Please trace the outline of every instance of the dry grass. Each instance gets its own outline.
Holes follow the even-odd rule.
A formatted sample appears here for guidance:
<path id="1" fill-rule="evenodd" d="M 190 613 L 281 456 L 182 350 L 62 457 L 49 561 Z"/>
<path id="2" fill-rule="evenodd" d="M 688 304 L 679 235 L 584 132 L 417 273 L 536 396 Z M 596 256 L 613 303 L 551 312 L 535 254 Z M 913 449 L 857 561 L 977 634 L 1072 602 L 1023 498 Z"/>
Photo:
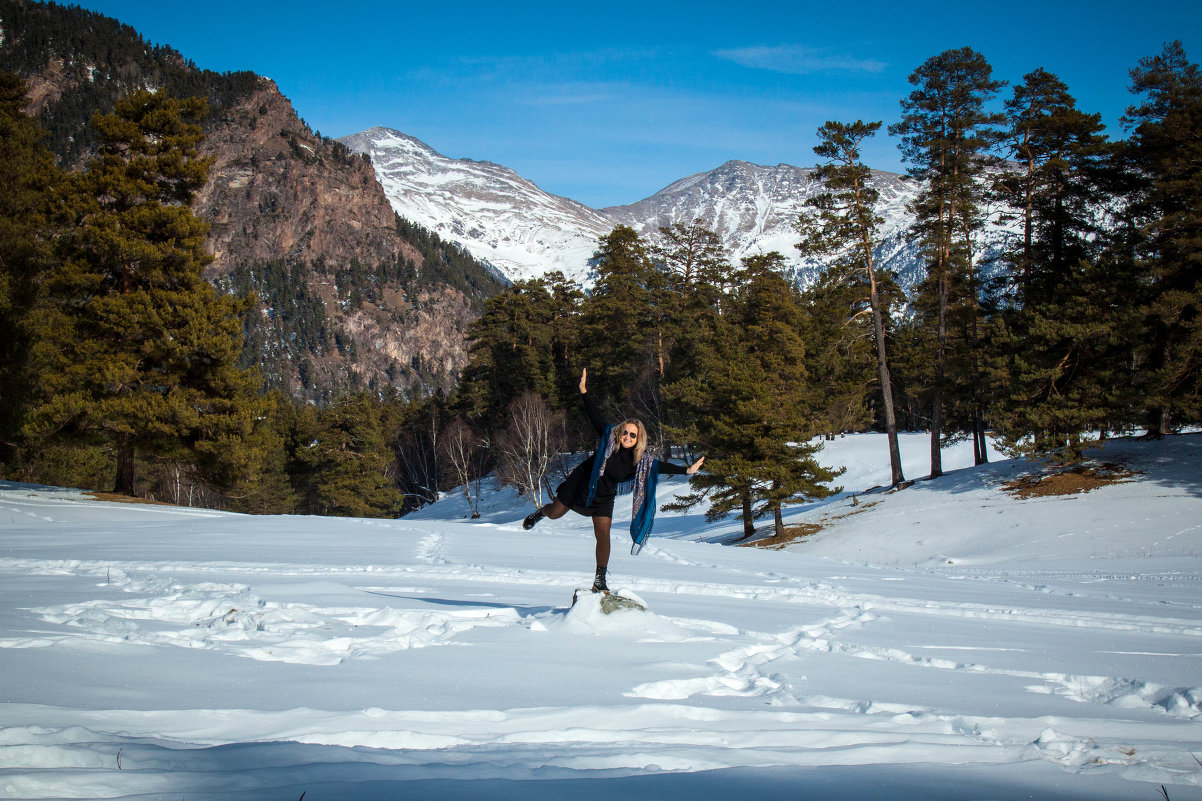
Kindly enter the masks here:
<path id="1" fill-rule="evenodd" d="M 782 534 L 774 534 L 768 537 L 740 543 L 739 545 L 745 547 L 753 547 L 780 550 L 789 545 L 797 543 L 822 530 L 822 526 L 817 524 L 801 524 L 793 526 L 786 527 Z"/>
<path id="2" fill-rule="evenodd" d="M 1097 488 L 1125 481 L 1136 473 L 1116 463 L 1103 463 L 1094 465 L 1078 465 L 1024 476 L 1004 484 L 1003 489 L 1014 497 L 1021 499 L 1068 495 L 1088 492 Z"/>
<path id="3" fill-rule="evenodd" d="M 775 533 L 768 537 L 735 543 L 743 547 L 754 547 L 775 550 L 780 550 L 790 545 L 801 542 L 821 531 L 832 522 L 861 513 L 881 502 L 879 498 L 865 503 L 853 498 L 854 508 L 842 514 L 825 516 L 822 523 L 803 523 L 786 527 L 783 533 L 779 535 Z"/>

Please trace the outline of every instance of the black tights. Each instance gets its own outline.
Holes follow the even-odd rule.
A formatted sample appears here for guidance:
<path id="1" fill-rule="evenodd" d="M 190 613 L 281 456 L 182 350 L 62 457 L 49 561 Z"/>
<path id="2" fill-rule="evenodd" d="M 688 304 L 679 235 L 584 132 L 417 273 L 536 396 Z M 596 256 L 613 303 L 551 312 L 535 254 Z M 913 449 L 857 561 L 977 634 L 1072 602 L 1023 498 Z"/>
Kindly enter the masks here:
<path id="1" fill-rule="evenodd" d="M 607 567 L 611 550 L 610 533 L 612 517 L 592 516 L 596 545 L 596 567 Z M 558 519 L 568 512 L 569 508 L 561 501 L 557 499 L 541 508 L 545 517 L 551 519 Z"/>

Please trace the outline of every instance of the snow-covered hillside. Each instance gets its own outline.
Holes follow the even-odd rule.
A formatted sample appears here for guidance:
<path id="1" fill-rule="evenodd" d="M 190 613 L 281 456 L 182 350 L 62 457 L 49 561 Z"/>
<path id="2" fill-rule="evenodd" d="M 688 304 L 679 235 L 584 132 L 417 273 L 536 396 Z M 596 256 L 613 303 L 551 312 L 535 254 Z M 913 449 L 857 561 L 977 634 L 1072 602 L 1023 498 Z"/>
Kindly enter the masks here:
<path id="1" fill-rule="evenodd" d="M 788 523 L 822 523 L 819 533 L 782 551 L 731 546 L 737 522 L 705 523 L 703 513 L 660 515 L 653 540 L 638 558 L 616 547 L 611 582 L 645 599 L 651 611 L 601 614 L 594 595 L 569 609 L 572 590 L 592 573 L 589 521 L 572 515 L 523 533 L 519 521 L 529 507 L 504 490 L 488 495 L 482 520 L 468 520 L 456 495 L 401 521 L 249 516 L 180 508 L 95 501 L 82 492 L 0 482 L 0 798 L 325 799 L 517 799 L 606 798 L 716 801 L 748 796 L 760 799 L 1155 799 L 1162 783 L 1174 801 L 1202 798 L 1202 631 L 1202 435 L 1153 443 L 1114 441 L 1101 455 L 1131 475 L 1087 494 L 1016 499 L 1001 487 L 1031 466 L 1004 460 L 976 469 L 964 444 L 944 455 L 949 475 L 891 494 L 851 494 L 887 480 L 886 447 L 879 436 L 849 436 L 829 444 L 824 459 L 847 466 L 846 491 L 820 506 L 792 510 Z M 902 442 L 909 477 L 922 476 L 926 438 L 911 434 Z M 620 501 L 614 535 L 620 540 L 628 511 Z M 672 477 L 660 500 L 685 488 Z"/>
<path id="2" fill-rule="evenodd" d="M 811 282 L 821 267 L 817 261 L 803 259 L 795 247 L 798 237 L 793 227 L 807 200 L 821 188 L 812 181 L 812 170 L 784 164 L 769 167 L 736 160 L 679 180 L 637 203 L 594 210 L 573 201 L 547 193 L 507 168 L 486 162 L 446 158 L 412 137 L 390 129 L 376 128 L 339 140 L 356 152 L 369 153 L 386 194 L 397 213 L 460 245 L 513 280 L 536 277 L 555 269 L 588 286 L 593 278 L 588 261 L 596 249 L 598 239 L 620 223 L 653 238 L 661 227 L 700 219 L 722 237 L 732 261 L 774 250 L 784 255 L 791 271 L 801 285 Z M 917 241 L 908 232 L 913 219 L 907 207 L 915 198 L 918 186 L 905 176 L 875 170 L 871 181 L 881 194 L 877 210 L 883 221 L 879 231 L 878 263 L 895 271 L 907 289 L 924 277 Z M 980 252 L 996 250 L 1011 229 L 995 224 L 988 227 L 977 244 Z"/>

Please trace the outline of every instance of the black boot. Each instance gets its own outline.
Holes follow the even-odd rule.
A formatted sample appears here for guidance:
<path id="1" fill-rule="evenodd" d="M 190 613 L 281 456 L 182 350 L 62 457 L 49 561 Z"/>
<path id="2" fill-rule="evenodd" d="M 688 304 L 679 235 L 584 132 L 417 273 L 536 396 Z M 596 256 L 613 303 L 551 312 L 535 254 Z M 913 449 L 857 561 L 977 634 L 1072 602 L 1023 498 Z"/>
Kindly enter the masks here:
<path id="1" fill-rule="evenodd" d="M 591 588 L 592 592 L 610 592 L 606 582 L 607 567 L 597 567 L 594 582 Z"/>
<path id="2" fill-rule="evenodd" d="M 523 520 L 523 530 L 531 530 L 544 516 L 541 506 Z"/>

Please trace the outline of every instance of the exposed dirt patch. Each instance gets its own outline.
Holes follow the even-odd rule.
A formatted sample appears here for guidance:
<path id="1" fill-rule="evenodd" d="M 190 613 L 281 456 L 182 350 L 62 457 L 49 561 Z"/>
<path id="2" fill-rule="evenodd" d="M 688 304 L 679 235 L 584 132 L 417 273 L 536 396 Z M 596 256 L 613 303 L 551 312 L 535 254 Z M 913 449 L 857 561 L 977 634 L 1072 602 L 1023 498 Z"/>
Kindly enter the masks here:
<path id="1" fill-rule="evenodd" d="M 746 542 L 737 543 L 744 547 L 754 547 L 779 550 L 791 544 L 797 543 L 822 530 L 822 525 L 809 523 L 786 527 L 783 534 L 774 534 L 768 537 Z"/>
<path id="2" fill-rule="evenodd" d="M 1105 486 L 1125 481 L 1137 474 L 1122 465 L 1107 462 L 1099 464 L 1082 464 L 1024 476 L 1004 484 L 1003 489 L 1015 497 L 1022 499 L 1083 493 Z"/>
<path id="3" fill-rule="evenodd" d="M 853 509 L 845 513 L 831 516 L 827 519 L 831 521 L 838 520 L 861 513 L 880 503 L 879 499 L 866 502 L 860 501 L 853 496 Z"/>
<path id="4" fill-rule="evenodd" d="M 95 500 L 104 501 L 126 503 L 138 503 L 142 504 L 170 506 L 171 504 L 153 500 L 111 492 L 95 491 L 91 491 L 84 494 Z"/>

